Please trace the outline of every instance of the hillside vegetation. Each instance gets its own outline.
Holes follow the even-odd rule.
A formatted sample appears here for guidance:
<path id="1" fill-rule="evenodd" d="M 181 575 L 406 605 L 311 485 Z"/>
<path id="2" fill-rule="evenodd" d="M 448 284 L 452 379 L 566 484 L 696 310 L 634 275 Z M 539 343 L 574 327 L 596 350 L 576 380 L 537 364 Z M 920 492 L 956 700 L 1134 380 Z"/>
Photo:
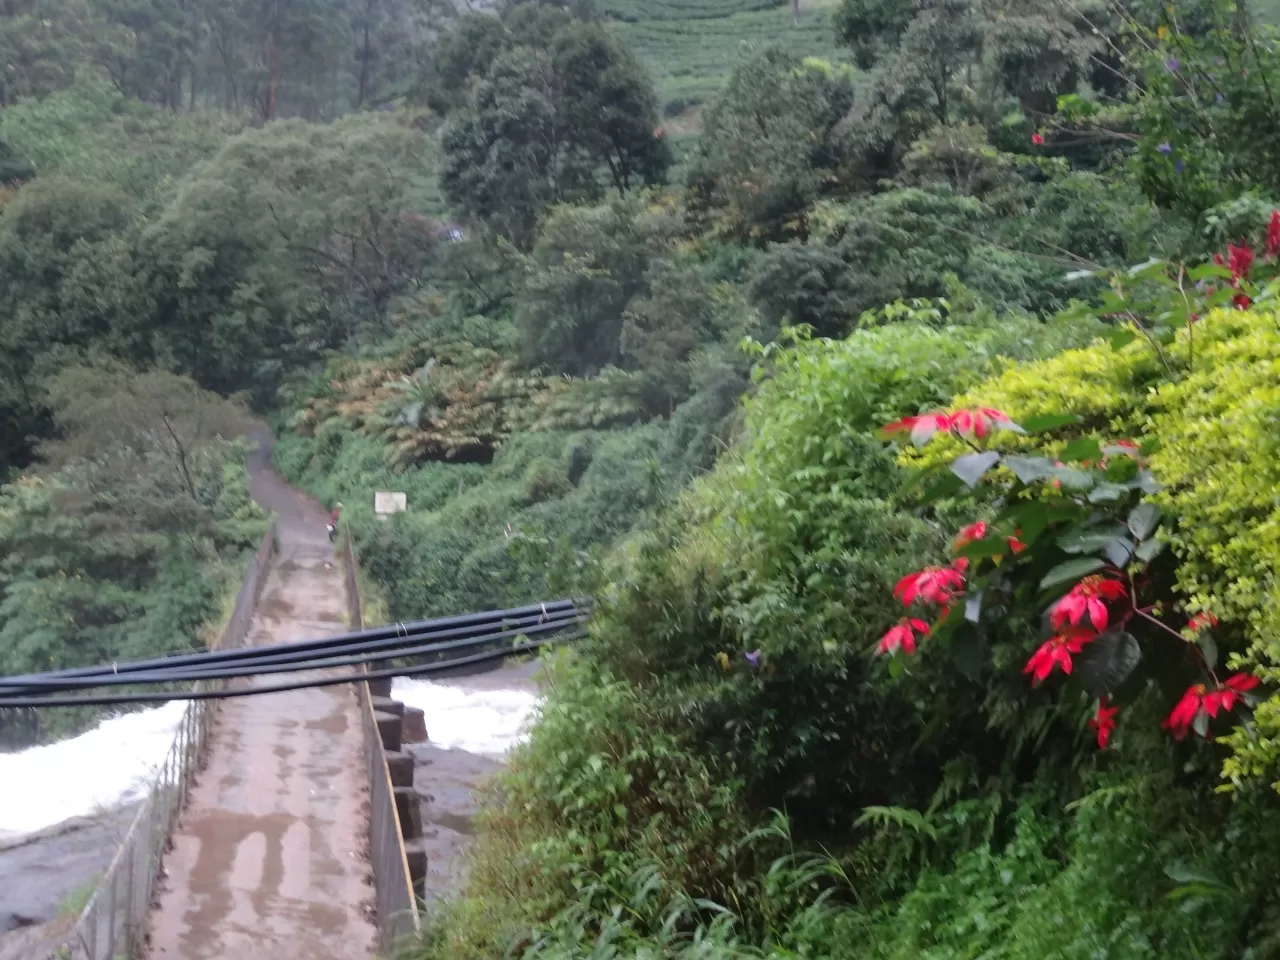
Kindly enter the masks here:
<path id="1" fill-rule="evenodd" d="M 850 0 L 791 8 L 742 0 L 503 4 L 486 14 L 405 0 L 208 3 L 20 0 L 0 8 L 0 372 L 0 666 L 8 673 L 190 645 L 264 521 L 248 500 L 238 435 L 251 411 L 275 421 L 279 469 L 342 513 L 388 616 L 401 621 L 588 593 L 598 602 L 589 637 L 552 658 L 543 717 L 488 797 L 466 891 L 431 918 L 417 960 L 620 958 L 1261 958 L 1280 955 L 1275 489 L 1280 169 L 1280 46 L 1251 7 L 1217 0 L 1173 8 L 1144 0 Z M 404 490 L 408 512 L 375 522 L 373 491 Z"/>
<path id="2" fill-rule="evenodd" d="M 830 21 L 836 5 L 829 0 L 801 0 L 800 13 L 794 20 L 790 3 L 767 0 L 609 0 L 600 5 L 605 15 L 617 21 L 613 30 L 634 49 L 652 76 L 669 118 L 709 101 L 733 68 L 744 44 L 757 45 L 777 44 L 795 56 L 832 60 L 848 59 L 848 51 L 839 47 Z"/>

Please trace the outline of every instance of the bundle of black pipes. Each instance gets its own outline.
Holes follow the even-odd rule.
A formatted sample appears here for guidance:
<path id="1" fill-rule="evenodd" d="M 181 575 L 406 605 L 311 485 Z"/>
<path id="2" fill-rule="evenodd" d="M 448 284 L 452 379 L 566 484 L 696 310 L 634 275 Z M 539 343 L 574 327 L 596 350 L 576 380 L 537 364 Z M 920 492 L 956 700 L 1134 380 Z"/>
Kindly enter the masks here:
<path id="1" fill-rule="evenodd" d="M 359 680 L 429 674 L 535 651 L 549 643 L 579 639 L 590 610 L 590 601 L 565 599 L 508 610 L 484 612 L 431 620 L 390 625 L 294 643 L 173 655 L 143 660 L 0 678 L 0 709 L 65 706 L 91 706 L 247 696 L 348 683 Z M 322 670 L 433 656 L 434 662 L 379 666 L 372 670 L 309 677 L 285 683 L 198 691 L 189 689 L 102 693 L 89 696 L 66 695 L 74 692 L 104 688 L 186 684 L 201 680 L 240 678 L 267 674 Z M 452 652 L 471 647 L 490 647 L 478 653 L 453 656 Z"/>

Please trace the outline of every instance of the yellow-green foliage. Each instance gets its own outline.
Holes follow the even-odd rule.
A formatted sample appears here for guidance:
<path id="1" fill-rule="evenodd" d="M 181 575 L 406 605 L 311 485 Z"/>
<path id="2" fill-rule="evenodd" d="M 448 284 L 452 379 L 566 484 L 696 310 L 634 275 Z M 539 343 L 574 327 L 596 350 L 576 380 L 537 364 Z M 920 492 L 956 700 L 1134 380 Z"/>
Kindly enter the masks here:
<path id="1" fill-rule="evenodd" d="M 520 374 L 513 363 L 496 352 L 468 344 L 430 345 L 423 343 L 391 356 L 376 359 L 340 358 L 331 361 L 326 388 L 308 399 L 289 423 L 301 437 L 323 436 L 327 431 L 340 426 L 384 441 L 391 465 L 401 467 L 432 460 L 488 458 L 515 432 L 611 428 L 649 419 L 650 378 L 609 368 L 592 380 Z"/>
<path id="2" fill-rule="evenodd" d="M 1114 440 L 1126 437 L 1158 440 L 1150 467 L 1165 488 L 1155 499 L 1175 522 L 1166 535 L 1180 561 L 1176 585 L 1187 610 L 1211 610 L 1231 629 L 1242 630 L 1249 644 L 1244 661 L 1268 683 L 1280 683 L 1280 496 L 1280 431 L 1280 315 L 1274 309 L 1213 313 L 1167 350 L 1171 368 L 1166 370 L 1150 346 L 1139 340 L 1118 351 L 1103 342 L 1042 361 L 1017 365 L 954 399 L 953 407 L 982 405 L 1003 409 L 1016 420 L 1064 412 L 1081 416 L 1085 432 Z M 1234 780 L 1273 775 L 1280 758 L 1280 697 L 1277 693 L 1256 709 L 1256 737 L 1240 729 L 1229 739 L 1234 752 L 1223 772 Z M 912 464 L 945 462 L 955 449 L 945 442 L 903 457 Z M 1004 447 L 1030 442 L 1001 440 Z"/>

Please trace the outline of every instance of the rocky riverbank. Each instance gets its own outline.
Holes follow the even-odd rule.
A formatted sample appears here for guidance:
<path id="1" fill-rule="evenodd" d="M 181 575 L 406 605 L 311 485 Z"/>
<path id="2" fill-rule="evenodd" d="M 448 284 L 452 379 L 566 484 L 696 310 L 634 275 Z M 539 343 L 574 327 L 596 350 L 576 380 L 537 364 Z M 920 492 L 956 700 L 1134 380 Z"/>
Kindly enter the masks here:
<path id="1" fill-rule="evenodd" d="M 83 901 L 100 875 L 106 870 L 138 808 L 135 803 L 91 817 L 78 817 L 37 832 L 14 838 L 0 839 L 0 960 L 31 960 L 42 955 L 42 944 L 49 948 L 83 906 Z"/>

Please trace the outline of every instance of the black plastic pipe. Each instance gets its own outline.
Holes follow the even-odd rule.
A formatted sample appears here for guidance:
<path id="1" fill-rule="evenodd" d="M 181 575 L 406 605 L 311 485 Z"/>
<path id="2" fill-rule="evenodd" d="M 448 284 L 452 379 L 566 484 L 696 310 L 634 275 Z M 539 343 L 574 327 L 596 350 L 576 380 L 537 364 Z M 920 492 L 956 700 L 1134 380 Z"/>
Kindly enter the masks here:
<path id="1" fill-rule="evenodd" d="M 590 605 L 567 599 L 508 610 L 484 612 L 438 619 L 395 624 L 327 637 L 284 644 L 173 655 L 108 665 L 65 669 L 43 673 L 0 678 L 0 690 L 17 689 L 53 678 L 68 679 L 97 676 L 113 676 L 147 672 L 156 668 L 195 667 L 255 659 L 263 655 L 282 656 L 337 649 L 355 643 L 388 641 L 390 647 L 407 637 L 436 632 L 440 635 L 465 635 L 469 630 L 480 634 L 498 623 L 567 614 L 577 616 L 589 613 Z"/>
<path id="2" fill-rule="evenodd" d="M 568 636 L 532 641 L 499 650 L 452 659 L 436 664 L 356 672 L 336 677 L 326 677 L 293 683 L 231 690 L 141 693 L 94 697 L 21 697 L 0 702 L 0 709 L 102 706 L 129 704 L 156 704 L 179 700 L 230 699 L 296 690 L 334 686 L 355 682 L 401 676 L 414 676 L 446 671 L 460 666 L 491 661 L 532 652 L 555 642 L 565 642 L 581 638 L 585 633 L 580 632 Z"/>
<path id="3" fill-rule="evenodd" d="M 0 707 L 10 705 L 14 697 L 116 686 L 131 686 L 243 677 L 289 672 L 331 669 L 336 667 L 357 665 L 392 658 L 417 657 L 445 651 L 564 630 L 585 623 L 584 616 L 567 616 L 536 622 L 493 633 L 444 642 L 436 642 L 432 633 L 400 638 L 393 650 L 385 649 L 386 641 L 378 642 L 376 649 L 358 643 L 318 658 L 296 653 L 289 658 L 263 657 L 242 665 L 191 668 L 175 671 L 164 670 L 74 678 L 54 677 L 35 677 L 21 689 L 12 693 L 0 690 Z M 255 649 L 270 652 L 273 646 Z M 430 642 L 420 643 L 423 638 L 432 638 Z"/>

